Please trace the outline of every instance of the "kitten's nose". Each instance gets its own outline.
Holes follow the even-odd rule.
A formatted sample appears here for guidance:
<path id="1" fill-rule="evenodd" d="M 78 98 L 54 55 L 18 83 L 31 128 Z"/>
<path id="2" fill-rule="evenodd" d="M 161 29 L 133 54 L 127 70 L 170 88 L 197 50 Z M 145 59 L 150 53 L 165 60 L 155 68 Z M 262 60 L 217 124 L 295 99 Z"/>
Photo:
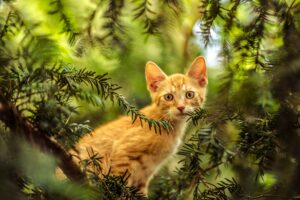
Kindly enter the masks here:
<path id="1" fill-rule="evenodd" d="M 185 106 L 181 105 L 176 107 L 178 108 L 177 109 L 182 113 L 185 108 Z"/>

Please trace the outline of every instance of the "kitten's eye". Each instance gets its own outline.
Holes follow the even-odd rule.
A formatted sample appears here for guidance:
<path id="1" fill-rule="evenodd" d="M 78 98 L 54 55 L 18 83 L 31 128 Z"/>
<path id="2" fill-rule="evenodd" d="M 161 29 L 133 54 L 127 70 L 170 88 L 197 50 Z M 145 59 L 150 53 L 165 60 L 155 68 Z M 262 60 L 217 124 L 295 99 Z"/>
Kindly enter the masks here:
<path id="1" fill-rule="evenodd" d="M 164 99 L 167 101 L 172 101 L 174 97 L 173 96 L 173 95 L 169 93 L 164 95 Z"/>
<path id="2" fill-rule="evenodd" d="M 186 94 L 186 98 L 188 99 L 192 99 L 194 97 L 195 93 L 192 91 L 187 91 Z"/>

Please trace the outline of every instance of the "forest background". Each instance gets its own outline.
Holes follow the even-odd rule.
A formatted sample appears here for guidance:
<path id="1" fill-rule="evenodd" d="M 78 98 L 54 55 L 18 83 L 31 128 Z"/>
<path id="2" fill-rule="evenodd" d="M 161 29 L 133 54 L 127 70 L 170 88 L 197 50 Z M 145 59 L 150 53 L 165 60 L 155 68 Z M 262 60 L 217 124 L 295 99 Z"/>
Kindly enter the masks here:
<path id="1" fill-rule="evenodd" d="M 150 103 L 150 98 L 145 84 L 144 67 L 148 60 L 154 61 L 168 74 L 184 72 L 196 56 L 203 55 L 207 60 L 209 80 L 207 101 L 204 108 L 190 114 L 190 125 L 177 155 L 160 170 L 151 183 L 149 199 L 300 199 L 300 121 L 299 117 L 300 65 L 300 0 L 294 0 L 161 0 L 89 0 L 85 1 L 65 0 L 1 0 L 0 5 L 0 192 L 1 199 L 145 199 L 137 190 L 126 186 L 126 176 L 114 177 L 109 174 L 103 179 L 99 179 L 101 155 L 90 151 L 90 158 L 81 162 L 80 167 L 71 160 L 68 151 L 83 135 L 89 133 L 94 128 L 125 113 L 140 121 L 145 126 L 159 130 L 167 128 L 169 123 L 146 118 L 137 110 Z M 67 180 L 57 180 L 54 171 L 59 166 L 67 176 Z"/>

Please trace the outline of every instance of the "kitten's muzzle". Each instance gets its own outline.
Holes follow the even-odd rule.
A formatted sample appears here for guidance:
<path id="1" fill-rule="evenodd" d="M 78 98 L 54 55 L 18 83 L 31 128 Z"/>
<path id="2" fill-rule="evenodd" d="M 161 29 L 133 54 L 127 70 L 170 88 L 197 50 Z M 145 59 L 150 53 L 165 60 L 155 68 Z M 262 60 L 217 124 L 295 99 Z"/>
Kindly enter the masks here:
<path id="1" fill-rule="evenodd" d="M 181 112 L 179 113 L 183 113 L 183 112 L 185 108 L 185 106 L 181 105 L 179 106 L 177 106 L 177 109 Z"/>

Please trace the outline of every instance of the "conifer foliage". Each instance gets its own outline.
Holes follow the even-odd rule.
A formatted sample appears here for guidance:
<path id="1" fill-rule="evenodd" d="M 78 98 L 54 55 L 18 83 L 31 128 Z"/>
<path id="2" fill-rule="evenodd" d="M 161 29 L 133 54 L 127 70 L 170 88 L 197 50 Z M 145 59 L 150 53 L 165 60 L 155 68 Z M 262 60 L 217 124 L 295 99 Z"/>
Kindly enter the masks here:
<path id="1" fill-rule="evenodd" d="M 126 185 L 128 174 L 116 177 L 109 174 L 103 174 L 101 168 L 101 155 L 89 149 L 89 159 L 82 160 L 79 165 L 72 160 L 68 150 L 84 135 L 92 131 L 88 121 L 74 122 L 71 118 L 81 113 L 77 102 L 103 107 L 109 101 L 120 107 L 135 121 L 140 121 L 141 125 L 154 129 L 158 135 L 162 130 L 171 128 L 167 121 L 150 119 L 141 113 L 120 94 L 121 86 L 106 73 L 101 74 L 77 63 L 95 49 L 106 59 L 113 57 L 122 58 L 123 54 L 132 50 L 131 20 L 141 26 L 140 30 L 144 37 L 163 37 L 168 28 L 172 29 L 175 20 L 181 20 L 187 3 L 175 0 L 160 1 L 142 0 L 125 1 L 119 0 L 95 1 L 91 0 L 85 15 L 73 11 L 74 7 L 81 6 L 79 2 L 72 0 L 47 0 L 42 2 L 31 0 L 42 8 L 35 14 L 42 19 L 32 20 L 22 10 L 22 1 L 0 1 L 0 175 L 0 198 L 12 199 L 146 199 L 137 189 Z M 300 0 L 254 0 L 232 0 L 228 1 L 212 0 L 202 0 L 198 2 L 199 10 L 194 16 L 200 15 L 199 33 L 205 46 L 216 43 L 221 44 L 222 73 L 217 79 L 216 94 L 208 98 L 205 109 L 200 108 L 188 115 L 192 126 L 191 131 L 178 151 L 178 161 L 174 169 L 164 168 L 154 179 L 150 187 L 149 199 L 221 199 L 300 199 L 300 122 L 299 118 L 300 82 Z M 54 172 L 58 166 L 69 179 L 62 181 L 56 180 Z M 213 31 L 217 33 L 219 41 L 214 41 L 211 35 Z M 271 176 L 273 183 L 268 183 Z"/>

